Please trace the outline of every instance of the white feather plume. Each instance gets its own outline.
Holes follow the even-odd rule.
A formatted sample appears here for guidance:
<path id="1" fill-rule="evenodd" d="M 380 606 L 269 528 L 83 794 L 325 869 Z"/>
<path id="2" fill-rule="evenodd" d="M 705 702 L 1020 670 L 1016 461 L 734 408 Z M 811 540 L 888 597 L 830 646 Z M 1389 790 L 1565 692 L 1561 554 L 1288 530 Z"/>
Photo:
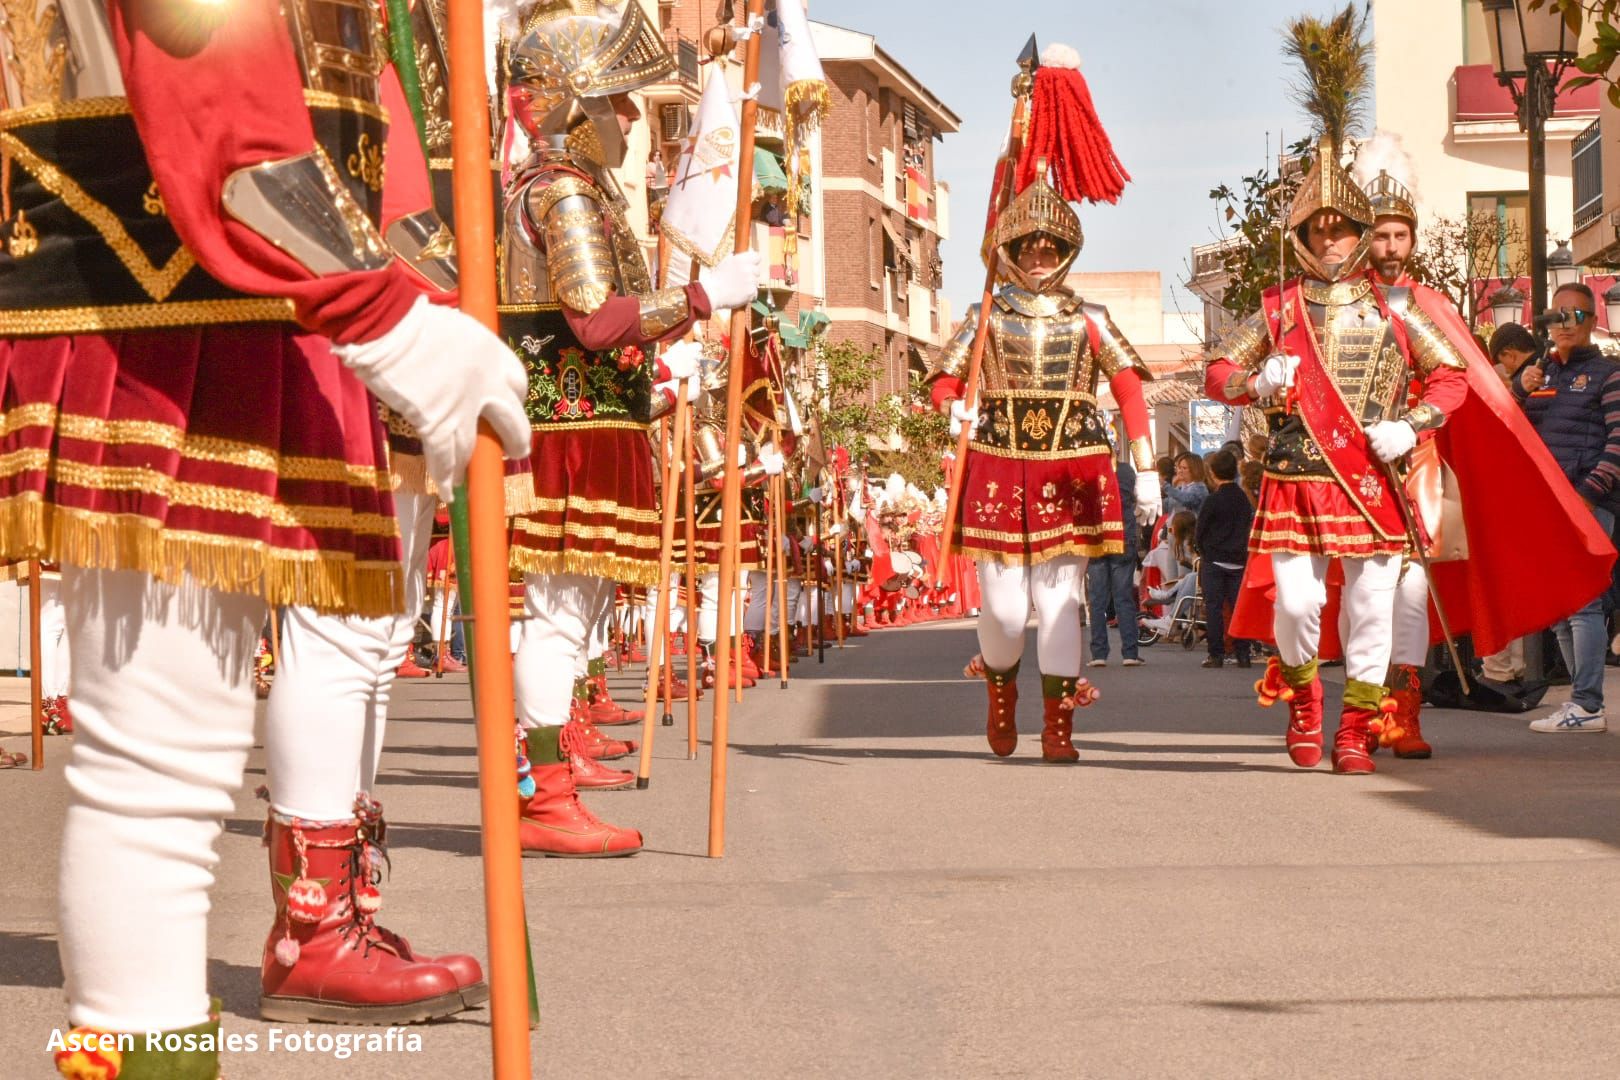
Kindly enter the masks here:
<path id="1" fill-rule="evenodd" d="M 1390 177 L 1407 188 L 1415 203 L 1421 201 L 1412 157 L 1405 151 L 1400 135 L 1381 129 L 1359 145 L 1353 169 L 1354 180 L 1363 188 L 1377 178 L 1381 171 L 1389 173 Z"/>
<path id="2" fill-rule="evenodd" d="M 1055 43 L 1045 47 L 1040 54 L 1040 62 L 1043 67 L 1064 68 L 1078 70 L 1081 66 L 1081 59 L 1077 50 L 1070 45 L 1059 43 Z"/>

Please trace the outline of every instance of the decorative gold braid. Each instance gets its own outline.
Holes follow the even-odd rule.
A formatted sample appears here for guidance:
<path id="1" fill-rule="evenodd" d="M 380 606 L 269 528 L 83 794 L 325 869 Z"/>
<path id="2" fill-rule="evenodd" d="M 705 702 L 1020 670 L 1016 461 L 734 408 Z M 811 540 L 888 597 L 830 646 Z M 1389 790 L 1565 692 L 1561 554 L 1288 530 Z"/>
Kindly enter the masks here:
<path id="1" fill-rule="evenodd" d="M 62 199 L 64 203 L 97 231 L 141 287 L 153 300 L 160 301 L 170 294 L 195 264 L 194 255 L 183 246 L 176 250 L 161 270 L 157 268 L 130 236 L 116 214 L 103 204 L 95 200 L 75 182 L 13 135 L 0 131 L 0 148 L 36 179 L 43 188 Z"/>
<path id="2" fill-rule="evenodd" d="M 93 97 L 67 101 L 49 101 L 25 107 L 0 111 L 0 130 L 7 130 L 39 123 L 88 118 L 105 118 L 130 115 L 130 105 L 125 97 Z"/>
<path id="3" fill-rule="evenodd" d="M 644 587 L 656 584 L 659 576 L 659 560 L 656 553 L 648 560 L 626 558 L 608 554 L 576 551 L 553 552 L 526 549 L 514 544 L 510 550 L 510 569 L 523 574 L 579 574 L 603 578 L 629 585 Z"/>
<path id="4" fill-rule="evenodd" d="M 333 109 L 358 113 L 378 120 L 385 124 L 390 123 L 390 115 L 384 106 L 358 98 L 315 89 L 305 89 L 303 93 L 306 106 L 313 108 Z"/>
<path id="5" fill-rule="evenodd" d="M 78 333 L 94 333 L 252 322 L 286 323 L 294 321 L 294 308 L 288 299 L 244 298 L 240 299 L 104 306 L 92 306 L 38 310 L 0 310 L 0 337 L 49 336 Z"/>

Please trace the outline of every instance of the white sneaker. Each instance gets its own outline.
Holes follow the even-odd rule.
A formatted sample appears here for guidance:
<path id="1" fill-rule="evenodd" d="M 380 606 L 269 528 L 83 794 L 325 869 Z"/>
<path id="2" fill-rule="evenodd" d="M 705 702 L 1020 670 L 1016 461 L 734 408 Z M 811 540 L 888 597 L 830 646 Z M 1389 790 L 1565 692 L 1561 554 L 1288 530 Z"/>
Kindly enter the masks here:
<path id="1" fill-rule="evenodd" d="M 1122 661 L 1122 666 L 1128 667 L 1143 666 L 1146 662 L 1139 658 L 1127 658 Z"/>
<path id="2" fill-rule="evenodd" d="M 1094 668 L 1107 667 L 1107 660 L 1098 658 L 1100 659 L 1094 659 L 1089 662 L 1088 666 Z"/>
<path id="3" fill-rule="evenodd" d="M 1560 706 L 1551 713 L 1529 723 L 1530 730 L 1541 733 L 1607 732 L 1605 715 L 1601 712 L 1587 712 L 1571 700 Z"/>

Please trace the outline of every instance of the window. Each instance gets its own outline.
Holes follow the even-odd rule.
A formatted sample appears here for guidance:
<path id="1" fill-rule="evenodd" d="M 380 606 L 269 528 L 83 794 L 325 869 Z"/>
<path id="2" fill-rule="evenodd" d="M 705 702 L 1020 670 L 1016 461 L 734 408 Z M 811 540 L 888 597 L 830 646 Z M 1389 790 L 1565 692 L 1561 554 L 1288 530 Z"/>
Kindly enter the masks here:
<path id="1" fill-rule="evenodd" d="M 881 287 L 879 266 L 881 265 L 881 251 L 878 225 L 875 219 L 869 217 L 868 228 L 868 252 L 869 282 L 871 287 L 875 289 Z"/>
<path id="2" fill-rule="evenodd" d="M 1461 62 L 1466 65 L 1488 64 L 1492 62 L 1489 36 L 1489 26 L 1481 0 L 1461 0 L 1462 34 L 1463 53 Z"/>
<path id="3" fill-rule="evenodd" d="M 1516 278 L 1527 272 L 1529 263 L 1528 232 L 1528 216 L 1529 200 L 1527 192 L 1492 192 L 1469 194 L 1470 258 L 1474 265 L 1474 277 Z"/>

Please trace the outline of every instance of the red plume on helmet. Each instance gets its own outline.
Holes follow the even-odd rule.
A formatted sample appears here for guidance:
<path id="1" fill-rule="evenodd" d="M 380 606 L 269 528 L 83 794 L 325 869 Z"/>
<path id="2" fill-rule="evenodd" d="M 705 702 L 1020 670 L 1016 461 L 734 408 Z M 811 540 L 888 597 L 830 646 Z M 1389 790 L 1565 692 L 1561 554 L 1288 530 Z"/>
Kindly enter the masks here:
<path id="1" fill-rule="evenodd" d="M 1116 203 L 1131 177 L 1116 155 L 1096 113 L 1086 81 L 1080 73 L 1078 52 L 1060 43 L 1042 50 L 1040 67 L 1036 70 L 1028 133 L 1018 162 L 1015 191 L 1022 191 L 1037 178 L 1039 163 L 1044 159 L 1050 171 L 1052 184 L 1065 200 Z"/>

